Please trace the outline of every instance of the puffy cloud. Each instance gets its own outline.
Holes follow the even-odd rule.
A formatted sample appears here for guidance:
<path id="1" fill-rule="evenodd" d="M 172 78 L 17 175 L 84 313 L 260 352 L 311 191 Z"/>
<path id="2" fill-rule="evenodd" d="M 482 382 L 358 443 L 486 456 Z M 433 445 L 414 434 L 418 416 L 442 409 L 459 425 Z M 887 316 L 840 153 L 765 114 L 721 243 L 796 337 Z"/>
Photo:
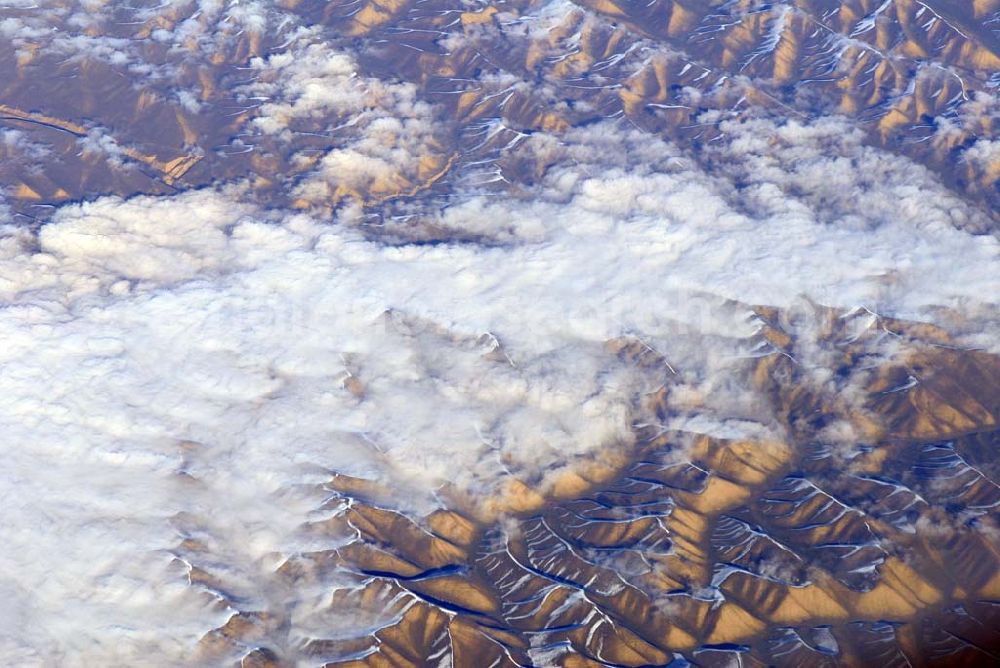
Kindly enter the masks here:
<path id="1" fill-rule="evenodd" d="M 229 246 L 233 242 L 226 230 L 252 210 L 236 201 L 240 191 L 234 188 L 223 191 L 224 195 L 207 191 L 196 191 L 173 198 L 138 197 L 127 201 L 110 198 L 64 207 L 58 211 L 51 224 L 41 228 L 37 235 L 13 226 L 7 227 L 0 236 L 0 293 L 6 301 L 33 302 L 43 300 L 61 304 L 73 303 L 84 295 L 129 293 L 132 285 L 154 284 L 160 286 L 192 278 L 208 270 L 221 270 L 239 264 Z M 242 262 L 253 257 L 253 250 L 248 248 Z"/>
<path id="2" fill-rule="evenodd" d="M 254 59 L 251 66 L 260 74 L 254 83 L 245 87 L 244 94 L 253 99 L 266 99 L 249 124 L 254 130 L 289 142 L 296 132 L 319 133 L 334 138 L 334 147 L 318 157 L 300 154 L 297 161 L 308 173 L 292 194 L 308 203 L 337 202 L 348 196 L 375 200 L 412 191 L 439 174 L 446 164 L 445 151 L 436 138 L 435 109 L 420 99 L 415 84 L 387 82 L 376 78 L 360 76 L 355 58 L 304 32 L 291 48 L 264 59 Z"/>
<path id="3" fill-rule="evenodd" d="M 1000 141 L 995 140 L 979 139 L 964 154 L 964 159 L 973 163 L 994 177 L 1000 176 Z"/>
<path id="4" fill-rule="evenodd" d="M 35 175 L 42 171 L 42 162 L 51 156 L 51 146 L 33 140 L 27 132 L 15 129 L 0 129 L 0 155 L 10 163 L 17 162 L 19 169 L 26 173 Z"/>
<path id="5" fill-rule="evenodd" d="M 328 121 L 332 119 L 345 119 L 348 115 L 359 114 L 368 109 L 392 104 L 393 88 L 377 80 L 358 77 L 356 61 L 349 53 L 335 51 L 323 42 L 309 44 L 299 49 L 283 51 L 266 59 L 256 58 L 251 65 L 261 73 L 261 77 L 246 89 L 248 94 L 263 95 L 267 101 L 252 120 L 252 125 L 267 134 L 280 134 L 299 120 Z M 414 87 L 404 87 L 412 94 Z"/>
<path id="6" fill-rule="evenodd" d="M 95 127 L 84 137 L 80 138 L 78 142 L 84 155 L 100 156 L 109 164 L 117 168 L 124 168 L 127 158 L 123 149 L 111 135 Z"/>

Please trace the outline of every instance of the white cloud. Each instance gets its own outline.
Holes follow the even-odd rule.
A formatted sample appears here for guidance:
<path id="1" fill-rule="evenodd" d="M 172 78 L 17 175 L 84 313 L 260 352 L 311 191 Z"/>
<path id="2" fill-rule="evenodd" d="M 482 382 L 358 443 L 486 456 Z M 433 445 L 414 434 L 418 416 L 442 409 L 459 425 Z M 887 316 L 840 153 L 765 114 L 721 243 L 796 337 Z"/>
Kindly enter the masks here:
<path id="1" fill-rule="evenodd" d="M 296 132 L 319 132 L 336 138 L 336 145 L 311 165 L 312 159 L 300 154 L 299 161 L 310 170 L 293 194 L 313 204 L 335 203 L 347 196 L 380 198 L 409 191 L 442 168 L 445 158 L 443 149 L 436 139 L 435 109 L 420 99 L 415 84 L 402 82 L 395 83 L 358 75 L 355 58 L 304 32 L 292 48 L 264 59 L 253 59 L 252 66 L 259 74 L 258 79 L 243 90 L 252 99 L 266 99 L 249 124 L 257 131 L 289 142 Z"/>
<path id="2" fill-rule="evenodd" d="M 40 163 L 51 156 L 51 146 L 37 141 L 33 141 L 29 134 L 21 130 L 13 129 L 0 129 L 0 155 L 9 163 L 17 162 L 18 168 L 33 175 L 43 171 Z"/>

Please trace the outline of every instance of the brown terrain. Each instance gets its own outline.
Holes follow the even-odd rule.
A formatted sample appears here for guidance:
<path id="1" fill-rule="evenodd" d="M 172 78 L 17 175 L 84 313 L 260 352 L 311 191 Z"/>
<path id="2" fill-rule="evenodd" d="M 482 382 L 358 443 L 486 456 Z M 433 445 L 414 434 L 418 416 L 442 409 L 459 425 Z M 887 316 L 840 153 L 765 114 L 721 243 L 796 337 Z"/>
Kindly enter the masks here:
<path id="1" fill-rule="evenodd" d="M 788 438 L 771 442 L 730 441 L 636 425 L 637 444 L 628 452 L 582 464 L 547 486 L 513 480 L 504 495 L 472 501 L 454 494 L 450 508 L 417 518 L 394 509 L 392 488 L 331 472 L 327 519 L 303 526 L 302 532 L 339 539 L 339 549 L 283 556 L 276 572 L 287 592 L 325 590 L 329 600 L 314 622 L 242 604 L 196 537 L 176 545 L 175 555 L 190 566 L 189 581 L 213 603 L 240 611 L 201 640 L 200 658 L 211 664 L 369 666 L 645 666 L 690 661 L 706 666 L 1000 666 L 1000 357 L 961 347 L 943 329 L 876 317 L 854 337 L 859 315 L 817 309 L 834 382 L 820 386 L 796 364 L 798 338 L 786 312 L 755 306 L 770 354 L 747 361 L 744 377 L 779 418 Z M 487 173 L 504 177 L 487 187 L 514 190 L 537 179 L 546 167 L 505 150 L 518 135 L 566 129 L 618 114 L 707 160 L 698 150 L 721 133 L 709 110 L 804 119 L 820 111 L 848 115 L 865 129 L 867 142 L 922 162 L 954 190 L 990 211 L 991 227 L 969 231 L 996 235 L 1000 202 L 1000 165 L 966 157 L 979 139 L 996 137 L 1000 120 L 1000 0 L 959 3 L 940 0 L 795 0 L 788 3 L 579 0 L 536 32 L 523 27 L 542 4 L 517 0 L 465 5 L 434 0 L 361 0 L 320 3 L 285 0 L 279 9 L 355 48 L 362 74 L 413 83 L 441 126 L 416 167 L 358 190 L 295 191 L 314 162 L 291 159 L 294 154 L 320 154 L 349 140 L 351 128 L 331 132 L 345 118 L 299 118 L 287 142 L 252 129 L 256 106 L 240 91 L 249 58 L 265 55 L 287 37 L 281 32 L 205 24 L 202 36 L 170 49 L 148 36 L 200 18 L 191 3 L 136 20 L 123 4 L 80 32 L 125 40 L 144 62 L 171 65 L 163 76 L 122 75 L 122 67 L 88 54 L 74 56 L 47 46 L 48 35 L 0 44 L 0 128 L 20 130 L 30 144 L 0 144 L 0 183 L 21 223 L 42 224 L 57 204 L 104 194 L 164 193 L 245 178 L 264 202 L 329 212 L 351 197 L 381 222 L 370 231 L 390 239 L 434 238 L 445 231 L 384 224 L 399 204 L 446 197 L 452 187 Z M 665 361 L 638 340 L 609 340 L 607 353 L 644 369 L 663 370 Z M 861 442 L 834 447 L 816 435 L 835 421 L 849 424 Z M 322 616 L 349 610 L 358 632 L 324 634 Z M 170 96 L 172 88 L 193 89 L 210 112 L 193 113 Z M 663 388 L 642 408 L 653 415 L 671 405 L 671 376 L 663 371 Z M 902 348 L 888 361 L 870 351 L 886 336 Z M 87 137 L 104 137 L 105 151 L 80 148 Z M 4 17 L 30 17 L 32 9 L 4 8 Z M 503 129 L 483 139 L 482 127 L 498 121 Z M 860 397 L 837 393 L 846 386 L 865 388 Z M 349 390 L 364 393 L 363 376 Z"/>

